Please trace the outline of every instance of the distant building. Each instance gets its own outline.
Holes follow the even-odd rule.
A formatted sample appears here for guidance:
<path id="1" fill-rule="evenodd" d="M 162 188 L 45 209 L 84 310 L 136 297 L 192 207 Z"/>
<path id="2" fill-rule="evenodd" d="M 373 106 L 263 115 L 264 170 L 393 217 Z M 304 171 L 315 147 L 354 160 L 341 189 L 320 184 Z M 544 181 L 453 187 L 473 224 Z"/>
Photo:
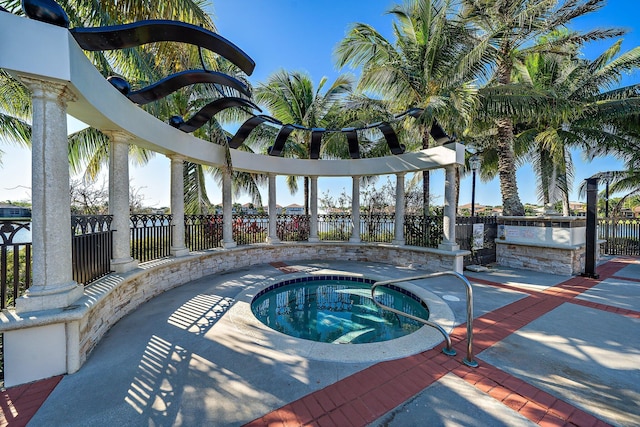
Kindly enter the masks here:
<path id="1" fill-rule="evenodd" d="M 586 203 L 580 202 L 569 202 L 569 208 L 571 213 L 576 216 L 586 216 Z"/>
<path id="2" fill-rule="evenodd" d="M 31 209 L 13 205 L 7 204 L 0 204 L 0 218 L 31 218 Z"/>
<path id="3" fill-rule="evenodd" d="M 288 215 L 304 215 L 304 206 L 303 206 L 296 204 L 291 204 L 289 205 L 284 207 L 284 213 Z"/>
<path id="4" fill-rule="evenodd" d="M 245 215 L 255 215 L 259 212 L 258 211 L 254 206 L 252 203 L 245 203 L 241 208 L 241 213 Z"/>

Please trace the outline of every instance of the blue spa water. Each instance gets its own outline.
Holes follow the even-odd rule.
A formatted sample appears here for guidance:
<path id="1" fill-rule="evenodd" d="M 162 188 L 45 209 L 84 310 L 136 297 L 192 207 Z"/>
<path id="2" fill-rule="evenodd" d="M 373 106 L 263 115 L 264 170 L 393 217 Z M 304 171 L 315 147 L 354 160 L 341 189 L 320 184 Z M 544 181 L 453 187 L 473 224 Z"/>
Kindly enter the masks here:
<path id="1" fill-rule="evenodd" d="M 298 338 L 327 343 L 350 344 L 379 342 L 394 339 L 411 333 L 419 329 L 423 324 L 378 308 L 371 299 L 371 280 L 341 276 L 339 279 L 319 279 L 315 277 L 296 279 L 297 283 L 283 282 L 261 291 L 252 302 L 252 312 L 264 324 L 277 331 Z M 379 287 L 376 291 L 376 299 L 383 304 L 428 320 L 429 316 L 428 308 L 422 305 L 419 299 L 408 292 Z"/>

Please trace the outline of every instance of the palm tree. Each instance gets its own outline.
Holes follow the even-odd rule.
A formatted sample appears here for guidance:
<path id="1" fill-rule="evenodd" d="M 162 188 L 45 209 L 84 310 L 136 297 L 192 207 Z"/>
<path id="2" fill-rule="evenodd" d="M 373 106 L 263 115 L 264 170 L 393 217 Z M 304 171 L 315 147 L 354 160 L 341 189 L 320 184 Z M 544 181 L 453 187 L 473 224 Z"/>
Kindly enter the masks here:
<path id="1" fill-rule="evenodd" d="M 146 86 L 173 72 L 199 67 L 205 60 L 208 69 L 217 70 L 245 79 L 228 62 L 207 52 L 200 52 L 196 47 L 186 47 L 182 44 L 158 43 L 131 49 L 103 52 L 89 52 L 88 56 L 104 76 L 121 75 L 134 86 Z M 71 1 L 60 3 L 69 16 L 72 28 L 113 25 L 147 19 L 171 19 L 200 25 L 215 32 L 215 27 L 209 16 L 203 9 L 208 2 L 201 0 L 180 0 L 159 3 L 126 1 L 122 2 L 109 1 L 105 2 Z M 30 95 L 24 86 L 4 73 L 0 73 L 0 124 L 0 137 L 9 140 L 14 140 L 28 146 L 30 137 Z M 108 161 L 108 138 L 96 129 L 89 128 L 71 135 L 69 141 L 70 166 L 74 174 L 83 173 L 90 179 L 94 178 Z M 173 115 L 186 115 L 214 98 L 226 95 L 220 88 L 198 85 L 178 92 L 169 97 L 143 107 L 162 121 Z M 194 190 L 185 194 L 187 212 L 196 213 L 209 205 L 204 183 L 203 167 L 185 162 L 185 191 Z M 218 121 L 198 131 L 198 136 L 210 141 L 222 144 L 226 143 L 226 136 Z M 130 154 L 133 160 L 144 165 L 153 153 L 132 145 Z M 0 0 L 0 4 L 10 11 L 20 14 L 20 0 Z M 233 113 L 226 112 L 221 120 L 234 120 Z M 251 194 L 257 192 L 254 186 L 246 185 Z M 164 61 L 156 61 L 160 56 Z"/>
<path id="2" fill-rule="evenodd" d="M 487 84 L 487 90 L 480 92 L 488 99 L 486 104 L 493 107 L 505 101 L 509 106 L 493 119 L 496 129 L 496 143 L 498 168 L 503 204 L 504 215 L 524 215 L 524 208 L 520 200 L 516 180 L 516 161 L 514 153 L 514 136 L 513 111 L 517 110 L 521 112 L 530 108 L 532 98 L 523 95 L 520 88 L 512 85 L 513 68 L 524 63 L 523 59 L 536 52 L 562 52 L 564 47 L 621 35 L 622 31 L 610 29 L 581 32 L 567 32 L 561 37 L 547 39 L 540 43 L 533 43 L 537 38 L 567 26 L 573 19 L 600 9 L 606 0 L 592 0 L 584 2 L 573 0 L 542 0 L 534 2 L 527 0 L 462 0 L 462 15 L 475 31 L 476 42 L 463 63 L 466 68 L 472 67 L 480 71 Z"/>
<path id="3" fill-rule="evenodd" d="M 395 18 L 393 24 L 394 42 L 387 40 L 375 28 L 363 23 L 357 23 L 352 26 L 347 35 L 337 46 L 336 55 L 339 66 L 349 65 L 354 68 L 362 67 L 358 90 L 371 93 L 389 102 L 389 108 L 399 112 L 415 107 L 424 109 L 423 113 L 415 124 L 422 149 L 430 147 L 430 129 L 436 119 L 450 132 L 461 134 L 467 126 L 475 107 L 475 89 L 467 72 L 459 61 L 470 48 L 469 34 L 456 15 L 456 2 L 452 0 L 405 0 L 402 4 L 394 6 L 387 12 Z M 425 171 L 422 176 L 423 184 L 423 215 L 429 215 L 429 172 Z"/>
<path id="4" fill-rule="evenodd" d="M 314 90 L 313 81 L 307 74 L 295 71 L 290 73 L 284 70 L 280 70 L 269 76 L 266 82 L 258 85 L 255 94 L 256 100 L 267 108 L 272 116 L 283 123 L 299 125 L 309 129 L 316 128 L 338 128 L 344 123 L 338 111 L 345 100 L 347 95 L 351 92 L 352 78 L 347 75 L 340 76 L 323 92 L 328 80 L 325 76 Z M 285 156 L 306 159 L 310 158 L 310 152 L 311 132 L 304 130 L 293 131 L 287 140 L 284 151 Z M 331 146 L 330 141 L 339 138 L 338 133 L 327 132 L 323 138 L 324 147 L 320 153 L 331 154 L 326 151 L 326 147 Z M 309 204 L 309 178 L 304 176 L 304 201 L 305 213 L 308 214 Z M 292 194 L 297 191 L 297 178 L 293 176 L 288 176 L 287 183 Z"/>
<path id="5" fill-rule="evenodd" d="M 581 59 L 577 48 L 569 56 L 564 55 L 534 53 L 527 57 L 523 66 L 518 66 L 515 78 L 524 84 L 548 92 L 552 107 L 539 114 L 535 120 L 515 125 L 519 132 L 516 138 L 530 148 L 530 156 L 533 160 L 534 170 L 538 174 L 539 192 L 546 206 L 561 198 L 563 204 L 563 214 L 569 215 L 569 190 L 572 184 L 572 166 L 570 148 L 579 147 L 586 150 L 599 145 L 606 146 L 635 138 L 632 134 L 616 123 L 627 123 L 640 104 L 640 84 L 613 90 L 607 90 L 619 84 L 622 73 L 636 71 L 640 65 L 640 46 L 620 55 L 621 39 L 593 61 Z M 554 191 L 559 191 L 559 197 L 553 198 Z"/>

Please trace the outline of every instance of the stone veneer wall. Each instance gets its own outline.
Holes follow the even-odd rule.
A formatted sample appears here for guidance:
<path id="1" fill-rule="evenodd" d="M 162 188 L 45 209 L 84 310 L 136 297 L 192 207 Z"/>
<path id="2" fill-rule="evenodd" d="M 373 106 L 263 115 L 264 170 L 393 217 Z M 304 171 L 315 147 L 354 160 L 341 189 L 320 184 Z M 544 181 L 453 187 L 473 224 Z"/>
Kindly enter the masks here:
<path id="1" fill-rule="evenodd" d="M 323 243 L 319 244 L 299 243 L 287 243 L 278 245 L 254 245 L 222 250 L 218 249 L 201 252 L 193 252 L 188 256 L 177 258 L 169 258 L 144 264 L 137 269 L 124 274 L 112 274 L 87 287 L 85 291 L 85 297 L 77 303 L 83 306 L 86 312 L 77 317 L 79 324 L 79 366 L 83 365 L 88 356 L 104 335 L 118 320 L 148 300 L 168 290 L 205 276 L 254 265 L 285 260 L 331 260 L 387 263 L 395 265 L 409 265 L 429 271 L 453 271 L 468 251 L 449 252 L 435 249 L 375 244 Z"/>
<path id="2" fill-rule="evenodd" d="M 584 268 L 585 254 L 585 245 L 564 248 L 549 246 L 533 245 L 506 243 L 496 240 L 496 261 L 498 265 L 510 267 L 526 269 L 554 274 L 571 276 L 582 273 Z"/>

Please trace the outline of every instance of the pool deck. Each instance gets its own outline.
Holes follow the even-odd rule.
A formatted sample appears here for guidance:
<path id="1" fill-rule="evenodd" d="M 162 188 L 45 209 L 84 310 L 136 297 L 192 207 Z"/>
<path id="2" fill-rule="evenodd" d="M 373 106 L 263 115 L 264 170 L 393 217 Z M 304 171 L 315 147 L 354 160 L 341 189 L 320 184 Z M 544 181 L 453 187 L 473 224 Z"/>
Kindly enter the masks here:
<path id="1" fill-rule="evenodd" d="M 278 342 L 262 329 L 238 325 L 232 310 L 255 284 L 294 273 L 334 271 L 349 272 L 378 277 L 399 278 L 425 273 L 419 270 L 372 263 L 308 261 L 262 265 L 196 280 L 155 298 L 117 323 L 105 336 L 78 373 L 3 390 L 0 425 L 29 426 L 366 426 L 513 426 L 517 425 L 640 426 L 640 258 L 609 258 L 598 266 L 599 279 L 561 276 L 497 267 L 485 273 L 466 273 L 474 287 L 474 351 L 479 367 L 473 369 L 461 363 L 466 351 L 464 288 L 451 277 L 413 282 L 445 299 L 455 317 L 452 339 L 458 354 L 452 358 L 441 353 L 442 344 L 414 355 L 381 362 L 353 361 L 340 363 L 312 358 L 303 351 L 281 351 L 282 336 Z"/>

